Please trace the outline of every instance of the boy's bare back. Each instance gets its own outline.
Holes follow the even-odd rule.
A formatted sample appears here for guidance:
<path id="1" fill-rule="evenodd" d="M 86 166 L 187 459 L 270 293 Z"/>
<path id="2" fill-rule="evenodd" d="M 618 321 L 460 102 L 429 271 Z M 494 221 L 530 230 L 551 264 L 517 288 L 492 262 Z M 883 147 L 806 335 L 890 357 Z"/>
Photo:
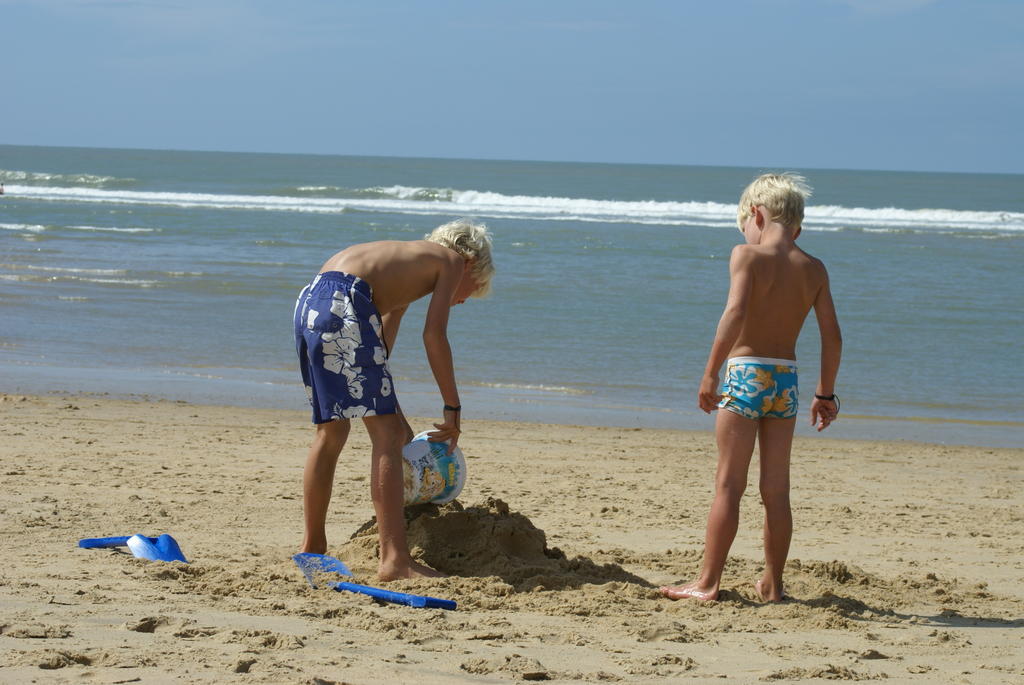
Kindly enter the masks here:
<path id="1" fill-rule="evenodd" d="M 824 264 L 789 241 L 768 245 L 738 245 L 734 248 L 731 263 L 735 288 L 746 291 L 737 293 L 743 306 L 742 328 L 729 353 L 729 357 L 748 356 L 795 359 L 796 342 L 807 315 L 827 287 L 828 279 Z"/>
<path id="2" fill-rule="evenodd" d="M 425 240 L 410 241 L 378 241 L 353 245 L 335 254 L 325 262 L 320 272 L 339 271 L 359 277 L 372 287 L 374 304 L 382 315 L 404 307 L 430 293 L 453 295 L 463 273 L 464 261 L 459 254 L 439 244 Z"/>

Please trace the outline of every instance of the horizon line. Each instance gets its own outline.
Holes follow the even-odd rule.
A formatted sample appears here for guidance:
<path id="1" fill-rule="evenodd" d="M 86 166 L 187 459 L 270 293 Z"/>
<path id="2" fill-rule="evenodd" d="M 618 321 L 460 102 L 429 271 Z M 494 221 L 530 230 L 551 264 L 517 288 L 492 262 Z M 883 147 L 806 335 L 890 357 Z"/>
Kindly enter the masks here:
<path id="1" fill-rule="evenodd" d="M 115 147 L 88 145 L 49 145 L 0 142 L 0 147 L 7 147 L 122 151 L 137 152 L 155 152 L 287 156 L 336 157 L 455 161 L 530 163 L 537 164 L 575 164 L 607 166 L 692 167 L 701 167 L 721 169 L 746 169 L 764 171 L 804 170 L 813 171 L 840 171 L 956 175 L 1024 176 L 1024 170 L 1018 172 L 1002 171 L 977 171 L 850 167 L 787 165 L 749 165 L 667 162 L 599 161 L 551 159 L 466 157 L 449 157 L 425 155 L 363 154 L 328 152 L 293 152 L 242 150 L 146 147 Z"/>

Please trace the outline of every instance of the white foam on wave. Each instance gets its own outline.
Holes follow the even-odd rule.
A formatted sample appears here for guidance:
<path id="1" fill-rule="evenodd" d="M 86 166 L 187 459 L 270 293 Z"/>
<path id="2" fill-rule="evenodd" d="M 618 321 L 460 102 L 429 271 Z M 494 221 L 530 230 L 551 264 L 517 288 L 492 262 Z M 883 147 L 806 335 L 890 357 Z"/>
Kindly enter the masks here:
<path id="1" fill-rule="evenodd" d="M 159 285 L 159 281 L 146 279 L 120 278 L 114 277 L 128 273 L 122 270 L 88 269 L 49 267 L 42 267 L 31 265 L 0 264 L 0 268 L 9 268 L 19 273 L 0 273 L 0 280 L 29 283 L 36 282 L 74 282 L 93 283 L 105 285 L 128 286 L 144 288 L 148 288 Z"/>
<path id="2" fill-rule="evenodd" d="M 15 274 L 0 274 L 0 279 L 9 281 L 22 282 L 68 281 L 92 283 L 107 285 L 123 285 L 144 288 L 149 288 L 159 284 L 157 281 L 136 279 L 110 279 L 79 277 L 74 276 L 54 277 L 44 277 Z"/>
<path id="3" fill-rule="evenodd" d="M 564 386 L 553 386 L 538 384 L 524 384 L 493 382 L 466 382 L 467 384 L 476 386 L 517 391 L 525 391 L 549 393 L 564 395 L 588 395 L 593 393 L 583 389 Z"/>
<path id="4" fill-rule="evenodd" d="M 19 223 L 15 224 L 9 223 L 0 223 L 0 230 L 24 231 L 35 232 L 41 232 L 47 229 L 45 225 L 23 224 Z"/>
<path id="5" fill-rule="evenodd" d="M 8 185 L 13 182 L 36 184 L 73 184 L 101 186 L 112 183 L 133 183 L 134 179 L 91 174 L 66 174 L 0 169 L 0 181 Z"/>
<path id="6" fill-rule="evenodd" d="M 849 228 L 867 228 L 910 229 L 933 228 L 943 229 L 1024 231 L 1024 213 L 956 210 L 946 209 L 906 209 L 891 207 L 878 209 L 852 208 L 837 206 L 812 206 L 807 209 L 805 219 L 807 223 L 823 226 L 835 226 Z"/>
<path id="7" fill-rule="evenodd" d="M 33 271 L 60 273 L 99 275 L 109 276 L 126 274 L 128 272 L 123 269 L 96 269 L 73 267 L 57 267 L 32 265 L 0 264 L 0 267 L 15 269 L 25 269 Z"/>
<path id="8" fill-rule="evenodd" d="M 47 201 L 122 204 L 162 205 L 186 208 L 230 209 L 319 213 L 342 213 L 346 211 L 382 212 L 402 214 L 455 216 L 467 215 L 485 218 L 528 218 L 534 220 L 641 224 L 645 225 L 735 227 L 735 205 L 708 201 L 628 201 L 504 194 L 486 191 L 425 188 L 394 186 L 365 189 L 375 197 L 321 198 L 281 196 L 154 192 L 64 187 L 14 187 L 12 193 Z M 880 229 L 889 231 L 942 232 L 974 232 L 1024 235 L 1024 213 L 941 209 L 868 208 L 833 206 L 810 206 L 807 211 L 804 230 Z M 104 229 L 93 226 L 93 230 L 149 231 L 158 229 Z"/>
<path id="9" fill-rule="evenodd" d="M 128 233 L 146 233 L 159 232 L 163 229 L 154 228 L 134 227 L 102 227 L 83 225 L 71 225 L 64 228 L 75 230 L 105 232 Z"/>
<path id="10" fill-rule="evenodd" d="M 159 284 L 159 282 L 154 280 L 138 279 L 91 278 L 85 277 L 70 276 L 69 280 L 112 285 L 125 285 L 144 288 L 149 288 Z"/>
<path id="11" fill-rule="evenodd" d="M 124 233 L 144 233 L 159 232 L 163 229 L 156 228 L 134 227 L 107 227 L 83 225 L 54 226 L 14 223 L 0 223 L 0 230 L 39 232 L 50 230 L 63 228 L 69 230 Z"/>

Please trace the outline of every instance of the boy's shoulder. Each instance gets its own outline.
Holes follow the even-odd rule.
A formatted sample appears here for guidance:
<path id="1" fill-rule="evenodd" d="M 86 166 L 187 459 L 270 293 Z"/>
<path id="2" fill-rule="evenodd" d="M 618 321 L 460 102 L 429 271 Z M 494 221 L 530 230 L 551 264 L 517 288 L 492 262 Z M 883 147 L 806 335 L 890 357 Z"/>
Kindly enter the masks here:
<path id="1" fill-rule="evenodd" d="M 826 267 L 823 261 L 820 259 L 800 248 L 797 248 L 797 253 L 811 265 L 811 267 L 824 273 L 828 273 Z"/>
<path id="2" fill-rule="evenodd" d="M 742 243 L 733 246 L 730 257 L 730 261 L 735 265 L 740 266 L 762 260 L 768 259 L 773 255 L 770 251 L 759 245 L 754 245 Z"/>
<path id="3" fill-rule="evenodd" d="M 741 262 L 750 262 L 762 260 L 769 260 L 777 258 L 781 255 L 777 250 L 760 245 L 754 245 L 742 243 L 736 245 L 732 248 L 731 259 Z M 818 268 L 825 269 L 824 262 L 794 244 L 788 253 L 799 262 L 805 262 Z"/>

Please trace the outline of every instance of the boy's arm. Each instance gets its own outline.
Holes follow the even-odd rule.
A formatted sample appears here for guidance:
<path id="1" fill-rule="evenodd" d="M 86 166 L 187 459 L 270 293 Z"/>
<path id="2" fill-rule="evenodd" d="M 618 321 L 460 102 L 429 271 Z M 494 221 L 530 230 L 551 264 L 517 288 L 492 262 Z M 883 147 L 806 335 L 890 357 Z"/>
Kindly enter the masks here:
<path id="1" fill-rule="evenodd" d="M 453 297 L 463 273 L 464 260 L 453 252 L 451 258 L 446 260 L 441 265 L 429 303 L 422 335 L 427 358 L 445 406 L 460 407 L 460 400 L 456 384 L 451 349 L 447 336 L 447 326 Z M 434 425 L 438 429 L 429 434 L 432 441 L 450 441 L 449 452 L 456 446 L 460 432 L 460 411 L 443 410 L 443 423 Z"/>
<path id="2" fill-rule="evenodd" d="M 384 343 L 387 355 L 389 359 L 393 353 L 402 317 L 409 307 L 406 305 L 381 315 L 382 339 Z M 411 442 L 415 434 L 396 399 L 396 404 L 398 408 L 397 413 L 401 418 L 404 425 L 405 435 L 404 443 Z"/>
<path id="3" fill-rule="evenodd" d="M 408 306 L 406 305 L 395 309 L 386 313 L 381 316 L 382 332 L 382 337 L 389 358 L 393 351 L 402 317 L 406 313 Z"/>
<path id="4" fill-rule="evenodd" d="M 834 303 L 831 295 L 827 272 L 826 271 L 823 284 L 819 291 L 813 304 L 821 338 L 821 360 L 819 381 L 814 395 L 829 396 L 834 395 L 836 378 L 839 370 L 842 346 L 842 338 Z M 834 401 L 821 400 L 816 397 L 811 406 L 811 424 L 816 425 L 819 432 L 827 427 L 836 418 L 838 406 Z"/>
<path id="5" fill-rule="evenodd" d="M 751 253 L 741 245 L 733 248 L 730 259 L 730 287 L 727 302 L 718 326 L 698 393 L 698 406 L 708 414 L 716 408 L 720 397 L 719 370 L 739 337 L 746 314 L 746 310 L 753 281 L 751 265 Z"/>

